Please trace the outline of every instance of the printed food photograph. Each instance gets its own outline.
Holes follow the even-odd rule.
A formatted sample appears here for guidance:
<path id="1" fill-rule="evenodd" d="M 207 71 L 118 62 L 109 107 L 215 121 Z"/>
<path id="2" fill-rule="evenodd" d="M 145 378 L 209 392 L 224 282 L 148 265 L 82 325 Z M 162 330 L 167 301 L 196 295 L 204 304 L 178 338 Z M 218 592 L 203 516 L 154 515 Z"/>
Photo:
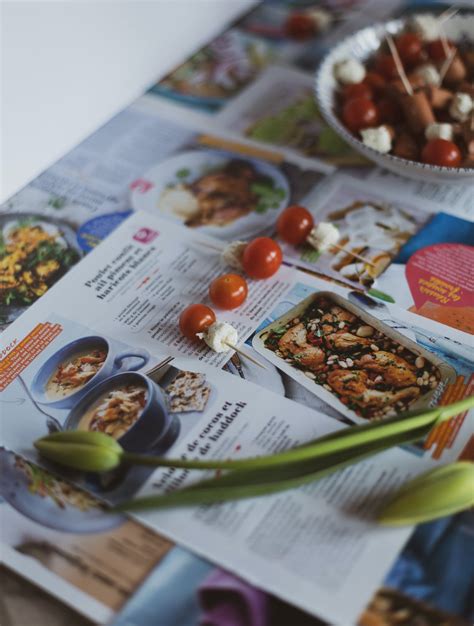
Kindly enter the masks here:
<path id="1" fill-rule="evenodd" d="M 80 259 L 81 253 L 76 241 L 75 233 L 69 226 L 42 216 L 26 214 L 5 214 L 0 217 L 0 323 L 6 323 L 16 318 L 19 314 L 40 297 Z"/>
<path id="2" fill-rule="evenodd" d="M 20 513 L 44 526 L 63 532 L 85 533 L 104 532 L 121 524 L 125 518 L 121 515 L 108 512 L 104 504 L 92 495 L 20 456 L 3 449 L 0 452 L 0 492 L 3 498 Z"/>
<path id="3" fill-rule="evenodd" d="M 324 197 L 323 204 L 311 210 L 319 223 L 329 223 L 336 234 L 337 245 L 331 245 L 319 251 L 307 242 L 299 248 L 284 246 L 285 254 L 298 259 L 304 267 L 359 288 L 370 289 L 376 280 L 388 267 L 406 242 L 410 240 L 429 219 L 430 215 L 407 203 L 391 200 L 379 188 L 366 192 L 362 187 L 346 180 L 337 185 Z"/>
<path id="4" fill-rule="evenodd" d="M 208 234 L 225 238 L 250 236 L 268 228 L 268 222 L 274 220 L 279 211 L 287 205 L 290 197 L 290 186 L 285 174 L 274 164 L 259 159 L 242 157 L 222 150 L 210 150 L 203 149 L 182 152 L 161 162 L 145 173 L 143 178 L 151 184 L 146 191 L 132 190 L 132 203 L 135 209 L 163 215 L 176 222 Z"/>
<path id="5" fill-rule="evenodd" d="M 402 335 L 396 332 L 343 298 L 329 293 L 320 292 L 309 297 L 256 335 L 253 340 L 254 348 L 278 367 L 292 375 L 307 388 L 318 394 L 336 408 L 343 409 L 344 415 L 367 420 L 381 419 L 417 407 L 428 406 L 433 398 L 455 377 L 452 368 Z"/>
<path id="6" fill-rule="evenodd" d="M 167 97 L 180 103 L 198 107 L 211 111 L 219 108 L 255 78 L 259 73 L 273 58 L 272 48 L 261 39 L 237 29 L 232 29 L 224 33 L 192 56 L 153 87 L 152 92 Z"/>

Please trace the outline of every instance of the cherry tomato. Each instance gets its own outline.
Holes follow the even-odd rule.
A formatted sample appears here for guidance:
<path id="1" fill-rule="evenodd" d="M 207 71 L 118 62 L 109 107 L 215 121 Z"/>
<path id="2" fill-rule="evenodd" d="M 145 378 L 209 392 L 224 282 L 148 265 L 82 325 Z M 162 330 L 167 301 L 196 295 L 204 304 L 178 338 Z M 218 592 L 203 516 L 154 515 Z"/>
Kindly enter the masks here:
<path id="1" fill-rule="evenodd" d="M 387 80 L 396 79 L 399 75 L 392 54 L 382 54 L 377 57 L 376 63 L 376 68 L 377 72 L 384 76 Z"/>
<path id="2" fill-rule="evenodd" d="M 214 311 L 209 307 L 202 304 L 192 304 L 183 309 L 179 318 L 179 327 L 182 334 L 187 338 L 191 340 L 196 340 L 197 333 L 203 332 L 212 324 L 216 321 L 216 317 Z"/>
<path id="3" fill-rule="evenodd" d="M 293 245 L 301 245 L 307 238 L 314 225 L 314 221 L 310 212 L 304 207 L 297 205 L 292 205 L 285 209 L 280 215 L 276 224 L 277 231 L 280 237 L 286 242 Z"/>
<path id="4" fill-rule="evenodd" d="M 441 139 L 432 139 L 426 143 L 422 151 L 422 162 L 434 165 L 448 167 L 459 167 L 462 160 L 462 156 L 460 151 L 456 144 L 448 140 Z"/>
<path id="5" fill-rule="evenodd" d="M 380 122 L 385 122 L 390 124 L 394 124 L 401 120 L 401 116 L 400 109 L 396 102 L 392 99 L 388 98 L 383 98 L 377 101 L 377 106 L 379 113 Z"/>
<path id="6" fill-rule="evenodd" d="M 376 105 L 370 100 L 366 98 L 354 98 L 354 99 L 347 101 L 343 108 L 342 114 L 342 118 L 347 127 L 353 132 L 357 132 L 362 129 L 377 126 L 379 119 L 378 111 Z"/>
<path id="7" fill-rule="evenodd" d="M 350 84 L 344 87 L 342 92 L 342 96 L 345 101 L 349 100 L 353 98 L 360 97 L 364 97 L 368 99 L 372 99 L 374 94 L 373 90 L 370 85 L 364 82 L 359 82 L 361 83 Z"/>
<path id="8" fill-rule="evenodd" d="M 277 272 L 282 262 L 282 252 L 280 246 L 273 239 L 266 237 L 259 237 L 250 242 L 244 250 L 242 261 L 244 269 L 248 276 L 255 279 L 263 279 L 268 278 Z"/>
<path id="9" fill-rule="evenodd" d="M 379 94 L 386 86 L 386 80 L 382 75 L 375 72 L 368 71 L 366 75 L 363 82 L 367 84 L 372 90 L 375 94 Z"/>
<path id="10" fill-rule="evenodd" d="M 247 281 L 241 275 L 230 273 L 218 277 L 213 280 L 209 287 L 209 296 L 214 305 L 220 308 L 229 310 L 237 308 L 244 302 L 247 297 L 248 291 Z"/>
<path id="11" fill-rule="evenodd" d="M 309 15 L 306 15 L 302 13 L 291 13 L 285 24 L 285 31 L 288 36 L 292 38 L 302 40 L 310 38 L 314 36 L 316 31 L 314 22 Z"/>
<path id="12" fill-rule="evenodd" d="M 431 41 L 427 43 L 427 51 L 430 58 L 434 61 L 443 61 L 447 58 L 445 47 L 441 39 Z M 455 48 L 454 44 L 446 39 L 446 48 L 448 52 L 454 48 Z"/>
<path id="13" fill-rule="evenodd" d="M 403 63 L 410 65 L 414 65 L 421 60 L 422 45 L 422 41 L 416 34 L 407 32 L 402 34 L 395 39 L 395 46 Z"/>

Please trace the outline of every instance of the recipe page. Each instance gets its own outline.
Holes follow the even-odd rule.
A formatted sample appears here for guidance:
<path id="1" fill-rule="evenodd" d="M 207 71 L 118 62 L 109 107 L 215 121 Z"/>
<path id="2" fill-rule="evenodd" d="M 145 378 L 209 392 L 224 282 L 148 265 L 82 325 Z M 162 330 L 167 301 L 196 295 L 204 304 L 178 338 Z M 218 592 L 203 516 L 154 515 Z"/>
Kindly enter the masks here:
<path id="1" fill-rule="evenodd" d="M 205 247 L 214 241 L 188 230 L 183 231 L 163 220 L 137 213 L 115 231 L 101 247 L 92 253 L 3 334 L 6 350 L 0 364 L 3 422 L 2 445 L 40 464 L 32 446 L 35 439 L 57 429 L 100 429 L 119 439 L 130 451 L 189 458 L 240 458 L 274 452 L 303 443 L 342 426 L 329 416 L 219 370 L 223 357 L 183 340 L 176 329 L 179 312 L 188 301 L 205 301 L 208 279 L 219 266 L 214 252 Z M 318 616 L 343 624 L 356 619 L 410 534 L 410 529 L 381 529 L 372 519 L 381 502 L 411 476 L 433 465 L 434 460 L 398 448 L 290 493 L 241 502 L 137 515 L 139 520 L 172 539 Z M 201 478 L 199 472 L 172 469 L 133 468 L 129 471 L 81 478 L 68 476 L 105 502 L 121 502 L 137 495 L 171 492 Z M 238 314 L 230 313 L 221 316 L 238 327 L 243 339 L 252 334 L 273 311 L 286 315 L 278 303 L 284 301 L 305 276 L 294 269 L 282 268 L 272 279 L 251 285 L 247 308 Z M 430 402 L 444 390 L 452 375 L 437 361 L 423 363 L 424 373 L 418 382 L 409 377 L 401 397 L 387 390 L 352 408 L 353 424 L 371 417 L 374 407 L 403 410 L 414 402 Z M 399 357 L 413 373 L 414 346 L 374 324 L 372 338 L 363 337 L 359 368 L 372 361 L 373 345 L 379 344 L 388 352 L 402 347 Z M 369 326 L 365 315 L 326 291 L 320 315 L 343 315 L 347 328 L 346 342 L 352 340 L 353 325 Z M 322 400 L 337 410 L 344 398 L 334 381 L 350 366 L 333 366 L 333 355 L 325 353 L 331 385 L 306 376 Z M 103 423 L 104 411 L 111 411 L 117 401 L 126 403 L 127 410 Z M 300 312 L 301 322 L 290 316 L 287 333 L 307 318 Z M 270 362 L 265 345 L 257 355 Z M 313 287 L 311 297 L 320 297 Z"/>

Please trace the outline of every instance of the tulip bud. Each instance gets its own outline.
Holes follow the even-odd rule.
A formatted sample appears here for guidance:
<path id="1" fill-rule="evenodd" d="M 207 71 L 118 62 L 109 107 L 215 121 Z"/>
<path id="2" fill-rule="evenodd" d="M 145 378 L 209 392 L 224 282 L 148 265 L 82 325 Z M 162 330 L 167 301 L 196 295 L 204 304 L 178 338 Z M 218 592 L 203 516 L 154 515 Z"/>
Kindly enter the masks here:
<path id="1" fill-rule="evenodd" d="M 99 432 L 77 431 L 65 431 L 51 434 L 36 441 L 34 445 L 43 457 L 58 464 L 81 471 L 93 471 L 98 472 L 111 470 L 119 466 L 123 454 L 123 450 L 116 440 L 109 436 Z"/>
<path id="2" fill-rule="evenodd" d="M 410 525 L 426 522 L 460 512 L 474 506 L 474 464 L 470 462 L 456 462 L 427 472 L 411 481 L 401 489 L 382 511 L 378 520 L 381 524 L 393 526 Z"/>

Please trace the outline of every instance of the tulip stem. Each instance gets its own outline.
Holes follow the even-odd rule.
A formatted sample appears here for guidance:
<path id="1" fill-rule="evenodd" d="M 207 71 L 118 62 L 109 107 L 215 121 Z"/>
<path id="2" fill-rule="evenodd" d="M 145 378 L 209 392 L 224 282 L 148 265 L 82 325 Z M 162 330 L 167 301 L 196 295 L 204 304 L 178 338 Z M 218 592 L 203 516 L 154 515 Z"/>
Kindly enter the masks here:
<path id="1" fill-rule="evenodd" d="M 413 432 L 421 432 L 417 439 L 422 439 L 434 427 L 441 422 L 465 411 L 474 406 L 474 395 L 450 405 L 435 407 L 427 412 L 393 417 L 380 422 L 374 422 L 358 426 L 344 428 L 295 448 L 273 455 L 230 460 L 199 460 L 167 458 L 126 452 L 122 454 L 122 461 L 128 464 L 136 464 L 157 467 L 172 467 L 186 469 L 213 470 L 240 470 L 259 469 L 278 466 L 288 462 L 300 461 L 327 456 L 357 448 L 372 443 L 379 443 L 382 447 L 387 439 L 387 447 L 392 446 L 391 437 L 395 435 L 402 437 L 400 443 L 408 443 L 413 441 Z"/>

